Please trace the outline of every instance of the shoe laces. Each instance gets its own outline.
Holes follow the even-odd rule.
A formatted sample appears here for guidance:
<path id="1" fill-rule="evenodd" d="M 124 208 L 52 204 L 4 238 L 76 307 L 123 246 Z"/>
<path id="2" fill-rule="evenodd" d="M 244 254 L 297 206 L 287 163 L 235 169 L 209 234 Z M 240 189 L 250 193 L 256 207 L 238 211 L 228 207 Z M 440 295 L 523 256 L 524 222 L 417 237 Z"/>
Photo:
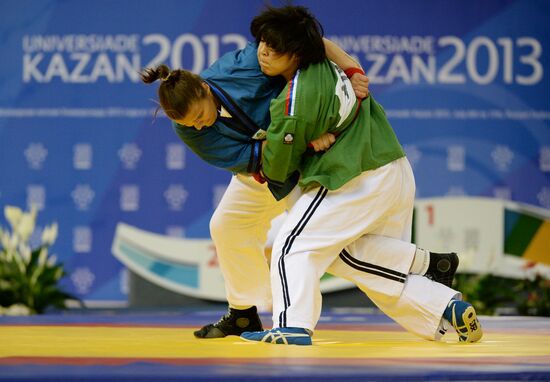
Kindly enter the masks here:
<path id="1" fill-rule="evenodd" d="M 231 308 L 229 308 L 228 312 L 220 318 L 216 324 L 215 325 L 225 324 L 228 321 L 230 321 L 233 315 L 233 313 L 231 310 Z"/>

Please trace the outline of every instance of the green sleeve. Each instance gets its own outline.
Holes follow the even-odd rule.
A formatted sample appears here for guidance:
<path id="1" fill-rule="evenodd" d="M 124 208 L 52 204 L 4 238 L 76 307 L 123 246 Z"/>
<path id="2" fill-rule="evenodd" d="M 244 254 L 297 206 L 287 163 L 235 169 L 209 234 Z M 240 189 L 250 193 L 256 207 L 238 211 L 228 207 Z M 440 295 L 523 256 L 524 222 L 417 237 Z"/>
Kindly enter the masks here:
<path id="1" fill-rule="evenodd" d="M 268 181 L 275 183 L 280 183 L 284 182 L 296 171 L 300 168 L 300 163 L 303 155 L 307 149 L 307 132 L 311 130 L 306 121 L 301 120 L 297 117 L 293 116 L 287 116 L 273 120 L 267 132 L 267 142 L 262 154 L 262 167 L 264 175 Z"/>

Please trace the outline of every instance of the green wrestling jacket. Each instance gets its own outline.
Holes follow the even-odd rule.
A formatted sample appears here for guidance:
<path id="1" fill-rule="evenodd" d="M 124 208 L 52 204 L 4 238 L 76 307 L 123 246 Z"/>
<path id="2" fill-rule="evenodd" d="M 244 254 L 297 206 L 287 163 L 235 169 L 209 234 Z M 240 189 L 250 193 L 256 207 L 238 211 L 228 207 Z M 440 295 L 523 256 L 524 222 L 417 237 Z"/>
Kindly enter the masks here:
<path id="1" fill-rule="evenodd" d="M 263 173 L 268 182 L 283 183 L 290 177 L 299 172 L 301 176 L 299 184 L 303 189 L 308 189 L 321 185 L 330 190 L 335 190 L 363 172 L 380 167 L 404 156 L 404 152 L 381 106 L 371 96 L 359 103 L 356 98 L 350 82 L 341 69 L 328 60 L 321 63 L 312 65 L 305 69 L 298 70 L 277 98 L 272 101 L 270 107 L 271 123 L 267 133 L 267 143 L 262 154 L 262 165 Z M 339 134 L 337 140 L 326 152 L 313 155 L 304 155 L 307 150 L 307 144 L 327 132 Z"/>

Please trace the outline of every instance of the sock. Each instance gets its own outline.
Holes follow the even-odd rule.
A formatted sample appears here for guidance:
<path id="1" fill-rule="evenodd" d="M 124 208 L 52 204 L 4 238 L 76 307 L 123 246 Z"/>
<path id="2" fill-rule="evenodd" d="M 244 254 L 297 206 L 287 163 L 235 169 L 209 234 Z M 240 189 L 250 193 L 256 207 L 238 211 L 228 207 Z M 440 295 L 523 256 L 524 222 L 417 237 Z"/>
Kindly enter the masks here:
<path id="1" fill-rule="evenodd" d="M 233 309 L 240 310 L 245 310 L 249 309 L 255 305 L 237 305 L 229 304 L 229 307 Z"/>
<path id="2" fill-rule="evenodd" d="M 424 275 L 428 269 L 430 261 L 430 252 L 421 248 L 417 247 L 416 249 L 414 258 L 409 273 L 421 275 Z"/>

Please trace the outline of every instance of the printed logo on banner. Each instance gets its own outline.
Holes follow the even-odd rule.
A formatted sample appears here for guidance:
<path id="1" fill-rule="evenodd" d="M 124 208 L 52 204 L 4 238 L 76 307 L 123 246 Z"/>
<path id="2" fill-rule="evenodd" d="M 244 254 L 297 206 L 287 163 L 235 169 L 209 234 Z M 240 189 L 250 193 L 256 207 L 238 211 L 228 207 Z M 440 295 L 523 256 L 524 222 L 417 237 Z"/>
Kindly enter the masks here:
<path id="1" fill-rule="evenodd" d="M 74 226 L 73 229 L 73 251 L 77 253 L 87 253 L 91 252 L 92 248 L 92 241 L 93 235 L 92 231 L 90 227 L 84 226 Z"/>
<path id="2" fill-rule="evenodd" d="M 539 192 L 537 195 L 537 199 L 539 200 L 540 205 L 546 208 L 550 208 L 550 187 L 543 187 Z"/>
<path id="3" fill-rule="evenodd" d="M 182 210 L 183 206 L 187 199 L 189 194 L 187 190 L 181 185 L 170 185 L 163 194 L 170 210 L 178 211 Z"/>
<path id="4" fill-rule="evenodd" d="M 465 150 L 464 146 L 460 146 L 449 146 L 447 149 L 447 167 L 449 171 L 458 172 L 465 170 Z"/>
<path id="5" fill-rule="evenodd" d="M 182 144 L 174 143 L 170 143 L 166 145 L 166 165 L 167 169 L 174 170 L 180 170 L 185 168 L 185 149 Z"/>
<path id="6" fill-rule="evenodd" d="M 71 193 L 71 196 L 75 205 L 77 209 L 83 211 L 88 210 L 95 196 L 95 193 L 91 187 L 87 184 L 78 184 Z"/>
<path id="7" fill-rule="evenodd" d="M 135 185 L 122 185 L 120 188 L 120 209 L 123 211 L 135 211 L 139 210 L 140 206 L 140 190 L 139 186 Z"/>
<path id="8" fill-rule="evenodd" d="M 544 79 L 543 64 L 540 59 L 543 48 L 541 41 L 530 36 L 517 37 L 513 36 L 492 39 L 486 36 L 475 36 L 468 41 L 458 36 L 448 35 L 437 37 L 429 35 L 370 35 L 356 35 L 326 36 L 332 41 L 349 53 L 366 61 L 363 66 L 369 68 L 366 74 L 369 78 L 370 84 L 391 84 L 398 81 L 408 84 L 418 84 L 422 83 L 459 85 L 469 83 L 481 85 L 490 85 L 501 81 L 507 84 L 536 85 Z M 455 53 L 441 57 L 436 55 L 443 49 L 449 49 Z M 485 62 L 480 58 L 489 53 L 489 69 L 484 67 Z M 526 76 L 522 69 L 527 67 L 531 70 L 525 70 Z M 502 61 L 502 71 L 498 68 Z M 519 61 L 523 65 L 515 65 Z"/>
<path id="9" fill-rule="evenodd" d="M 27 185 L 27 205 L 29 209 L 33 206 L 39 211 L 43 210 L 45 208 L 46 194 L 46 188 L 42 185 Z"/>
<path id="10" fill-rule="evenodd" d="M 167 226 L 165 232 L 167 236 L 174 237 L 182 238 L 186 236 L 186 232 L 184 226 L 179 226 L 174 225 L 170 226 Z"/>
<path id="11" fill-rule="evenodd" d="M 406 155 L 412 167 L 415 167 L 417 163 L 418 163 L 422 156 L 421 152 L 416 145 L 404 145 L 403 147 L 406 153 Z"/>
<path id="12" fill-rule="evenodd" d="M 227 189 L 227 185 L 226 184 L 223 184 L 219 185 L 215 185 L 212 190 L 213 191 L 213 195 L 212 206 L 214 210 L 218 205 Z"/>
<path id="13" fill-rule="evenodd" d="M 142 151 L 137 144 L 133 143 L 125 143 L 118 151 L 118 155 L 120 159 L 124 169 L 131 170 L 135 169 L 142 155 Z"/>
<path id="14" fill-rule="evenodd" d="M 26 34 L 22 36 L 21 43 L 23 53 L 22 62 L 23 82 L 48 83 L 56 79 L 66 83 L 89 84 L 104 80 L 114 84 L 128 81 L 139 82 L 139 73 L 143 66 L 151 66 L 163 62 L 172 62 L 172 67 L 181 68 L 188 65 L 182 59 L 182 48 L 189 43 L 193 50 L 191 71 L 197 73 L 203 70 L 205 66 L 216 61 L 223 50 L 228 51 L 244 48 L 248 39 L 242 34 L 235 33 L 198 35 L 186 32 L 172 40 L 171 36 L 158 33 L 141 35 L 136 33 L 130 34 L 102 34 L 98 33 L 84 34 Z M 145 65 L 151 57 L 142 57 L 142 53 L 149 45 L 159 50 L 156 57 L 149 64 Z"/>
<path id="15" fill-rule="evenodd" d="M 92 166 L 92 158 L 93 154 L 91 145 L 87 143 L 80 143 L 73 146 L 73 167 L 78 170 L 89 170 Z"/>
<path id="16" fill-rule="evenodd" d="M 491 156 L 497 168 L 501 171 L 508 171 L 511 164 L 514 158 L 514 153 L 510 150 L 508 146 L 503 145 L 499 145 L 491 152 Z"/>
<path id="17" fill-rule="evenodd" d="M 95 280 L 95 276 L 93 272 L 87 267 L 78 267 L 72 272 L 70 277 L 74 287 L 79 294 L 85 295 L 89 293 L 93 284 Z"/>
<path id="18" fill-rule="evenodd" d="M 544 146 L 540 148 L 540 153 L 539 166 L 541 171 L 545 172 L 549 172 L 550 170 L 550 146 Z"/>
<path id="19" fill-rule="evenodd" d="M 507 200 L 511 200 L 512 199 L 511 190 L 509 187 L 495 187 L 493 190 L 493 194 L 495 198 Z"/>
<path id="20" fill-rule="evenodd" d="M 30 168 L 34 170 L 38 170 L 42 168 L 44 162 L 48 154 L 48 150 L 44 146 L 42 143 L 30 143 L 24 151 L 25 157 Z"/>

